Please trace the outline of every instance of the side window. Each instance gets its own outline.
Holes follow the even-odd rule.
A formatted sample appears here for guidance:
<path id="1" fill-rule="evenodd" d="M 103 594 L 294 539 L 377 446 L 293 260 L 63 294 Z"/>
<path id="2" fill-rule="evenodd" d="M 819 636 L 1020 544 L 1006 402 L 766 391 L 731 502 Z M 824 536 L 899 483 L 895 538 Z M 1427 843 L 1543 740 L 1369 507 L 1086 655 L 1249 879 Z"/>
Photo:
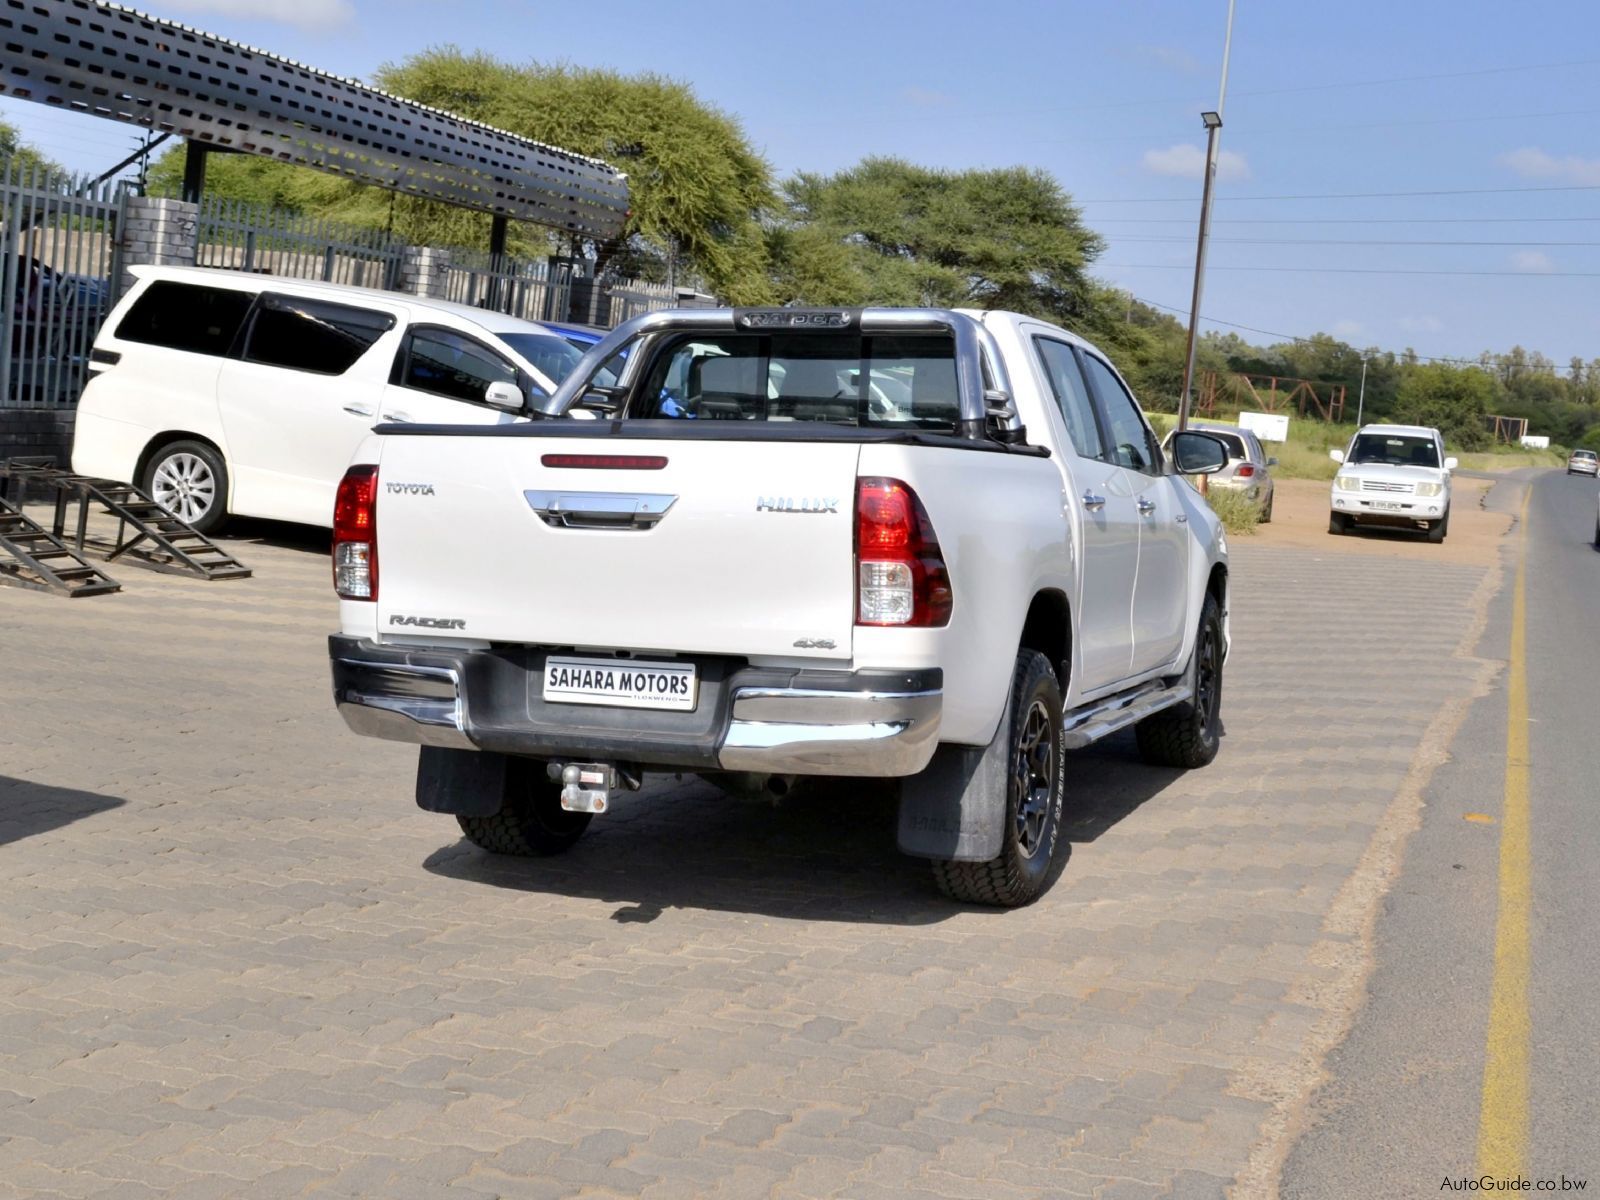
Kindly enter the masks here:
<path id="1" fill-rule="evenodd" d="M 483 403 L 488 385 L 495 382 L 518 384 L 518 370 L 487 347 L 468 336 L 440 328 L 413 329 L 402 357 L 397 382 L 403 386 L 462 401 Z"/>
<path id="2" fill-rule="evenodd" d="M 1073 351 L 1068 344 L 1050 339 L 1036 337 L 1035 345 L 1075 450 L 1083 458 L 1096 459 L 1104 455 L 1099 429 Z"/>
<path id="3" fill-rule="evenodd" d="M 250 329 L 243 357 L 246 361 L 326 375 L 343 375 L 395 322 L 393 316 L 372 310 L 285 295 L 264 293 Z"/>
<path id="4" fill-rule="evenodd" d="M 254 299 L 250 292 L 168 281 L 159 281 L 151 284 L 134 303 L 117 327 L 115 335 L 118 339 L 196 353 L 221 356 L 228 353 Z"/>
<path id="5" fill-rule="evenodd" d="M 1109 458 L 1120 465 L 1147 474 L 1160 474 L 1160 460 L 1154 447 L 1150 432 L 1132 398 L 1109 367 L 1093 354 L 1083 354 L 1085 369 L 1099 401 L 1110 443 Z"/>

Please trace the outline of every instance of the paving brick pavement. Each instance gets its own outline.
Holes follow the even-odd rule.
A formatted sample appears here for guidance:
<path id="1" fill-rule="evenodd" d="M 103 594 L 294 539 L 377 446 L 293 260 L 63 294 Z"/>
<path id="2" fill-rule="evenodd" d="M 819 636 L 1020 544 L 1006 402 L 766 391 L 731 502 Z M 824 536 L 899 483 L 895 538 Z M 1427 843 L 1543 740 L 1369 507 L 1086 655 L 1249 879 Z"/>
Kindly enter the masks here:
<path id="1" fill-rule="evenodd" d="M 841 787 L 779 809 L 733 802 L 697 780 L 662 780 L 620 801 L 573 853 L 554 861 L 493 860 L 458 839 L 453 823 L 413 808 L 413 749 L 349 736 L 329 705 L 324 636 L 335 620 L 326 560 L 309 546 L 238 544 L 256 579 L 207 585 L 123 568 L 124 594 L 77 601 L 0 590 L 0 1197 L 857 1197 L 1222 1197 L 1239 1174 L 1327 1006 L 1344 934 L 1326 924 L 1439 706 L 1466 687 L 1471 665 L 1451 655 L 1470 623 L 1480 568 L 1245 547 L 1236 554 L 1235 657 L 1228 670 L 1225 748 L 1214 767 L 1187 775 L 1140 766 L 1124 738 L 1071 762 L 1071 858 L 1055 887 L 1031 909 L 1005 913 L 953 907 L 932 892 L 925 867 L 894 852 L 892 804 L 883 793 Z"/>

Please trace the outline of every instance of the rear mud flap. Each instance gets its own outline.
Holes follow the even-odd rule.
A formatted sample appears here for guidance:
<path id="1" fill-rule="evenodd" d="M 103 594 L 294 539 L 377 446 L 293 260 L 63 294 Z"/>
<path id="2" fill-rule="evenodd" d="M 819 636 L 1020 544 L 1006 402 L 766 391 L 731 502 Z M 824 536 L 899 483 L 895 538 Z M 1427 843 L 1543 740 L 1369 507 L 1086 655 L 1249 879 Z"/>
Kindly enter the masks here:
<path id="1" fill-rule="evenodd" d="M 507 784 L 508 758 L 503 754 L 424 746 L 420 750 L 416 782 L 416 803 L 425 811 L 466 816 L 488 817 L 500 812 Z"/>
<path id="2" fill-rule="evenodd" d="M 923 858 L 963 861 L 987 861 L 1001 854 L 1008 790 L 1007 765 L 1012 714 L 1009 698 L 994 738 L 985 749 L 940 745 L 928 766 L 918 775 L 902 779 L 897 844 L 902 853 Z"/>

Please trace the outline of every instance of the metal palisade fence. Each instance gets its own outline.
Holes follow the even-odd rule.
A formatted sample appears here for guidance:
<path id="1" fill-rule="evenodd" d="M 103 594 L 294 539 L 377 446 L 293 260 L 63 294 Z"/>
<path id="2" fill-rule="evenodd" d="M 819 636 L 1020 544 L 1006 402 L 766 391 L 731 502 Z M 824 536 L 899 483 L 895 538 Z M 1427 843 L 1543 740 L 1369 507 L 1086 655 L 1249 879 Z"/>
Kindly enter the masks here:
<path id="1" fill-rule="evenodd" d="M 115 182 L 74 179 L 20 156 L 0 161 L 0 408 L 58 408 L 75 403 L 84 381 L 93 340 L 115 296 L 120 270 L 117 233 L 121 212 L 121 191 Z"/>
<path id="2" fill-rule="evenodd" d="M 406 245 L 383 231 L 300 215 L 289 211 L 207 195 L 199 205 L 196 265 L 388 290 L 397 288 Z"/>

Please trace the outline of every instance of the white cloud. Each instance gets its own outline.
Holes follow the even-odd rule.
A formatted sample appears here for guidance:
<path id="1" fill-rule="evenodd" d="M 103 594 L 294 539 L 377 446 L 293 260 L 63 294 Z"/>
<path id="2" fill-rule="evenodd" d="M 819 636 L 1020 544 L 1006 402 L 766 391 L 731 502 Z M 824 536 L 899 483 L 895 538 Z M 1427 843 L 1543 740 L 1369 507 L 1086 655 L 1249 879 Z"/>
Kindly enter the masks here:
<path id="1" fill-rule="evenodd" d="M 350 0 L 166 0 L 161 10 L 199 17 L 212 15 L 248 20 L 272 21 L 312 31 L 324 31 L 347 26 L 354 21 L 355 11 Z"/>
<path id="2" fill-rule="evenodd" d="M 1123 56 L 1136 61 L 1140 61 L 1180 73 L 1191 74 L 1200 69 L 1200 64 L 1191 54 L 1177 47 L 1158 45 L 1138 45 L 1125 52 Z"/>
<path id="3" fill-rule="evenodd" d="M 1540 251 L 1517 251 L 1510 256 L 1511 265 L 1516 271 L 1531 273 L 1549 273 L 1555 271 L 1555 264 L 1548 255 Z"/>
<path id="4" fill-rule="evenodd" d="M 1194 179 L 1203 179 L 1205 166 L 1205 151 L 1194 144 L 1180 143 L 1166 148 L 1146 150 L 1142 159 L 1144 169 L 1154 174 Z M 1224 150 L 1219 153 L 1217 175 L 1218 181 L 1248 180 L 1252 175 L 1244 155 Z"/>
<path id="5" fill-rule="evenodd" d="M 1444 323 L 1436 317 L 1428 315 L 1402 317 L 1398 323 L 1402 330 L 1409 333 L 1433 333 L 1442 332 L 1445 327 Z"/>
<path id="6" fill-rule="evenodd" d="M 1500 156 L 1497 162 L 1526 178 L 1553 179 L 1581 185 L 1600 186 L 1600 159 L 1588 159 L 1573 155 L 1558 157 L 1536 147 L 1524 147 Z"/>
<path id="7" fill-rule="evenodd" d="M 1336 337 L 1347 341 L 1356 337 L 1362 333 L 1363 327 L 1360 323 L 1352 319 L 1345 318 L 1337 321 L 1333 325 L 1331 331 Z"/>

